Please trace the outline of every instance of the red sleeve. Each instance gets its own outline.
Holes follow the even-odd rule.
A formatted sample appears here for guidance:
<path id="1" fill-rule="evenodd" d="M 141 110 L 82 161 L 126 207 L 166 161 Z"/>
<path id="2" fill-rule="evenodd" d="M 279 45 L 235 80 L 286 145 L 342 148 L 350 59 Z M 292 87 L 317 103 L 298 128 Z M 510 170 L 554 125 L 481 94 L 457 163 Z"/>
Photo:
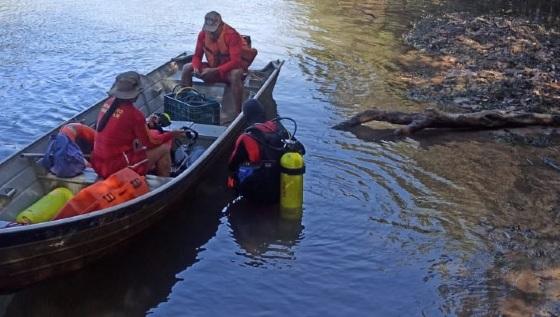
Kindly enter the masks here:
<path id="1" fill-rule="evenodd" d="M 222 77 L 228 72 L 234 69 L 241 68 L 241 55 L 242 43 L 241 36 L 237 32 L 233 31 L 234 32 L 228 32 L 225 36 L 224 40 L 229 49 L 230 60 L 226 63 L 223 64 L 218 67 L 219 72 Z"/>
<path id="2" fill-rule="evenodd" d="M 155 138 L 151 137 L 149 133 L 147 124 L 146 124 L 144 116 L 142 112 L 138 109 L 134 109 L 134 115 L 131 117 L 133 118 L 132 123 L 134 131 L 134 135 L 136 136 L 143 146 L 145 146 L 148 148 L 152 148 L 161 144 L 169 140 L 173 137 L 171 133 L 165 133 L 161 134 L 161 137 Z"/>
<path id="3" fill-rule="evenodd" d="M 261 155 L 257 141 L 246 133 L 244 133 L 239 136 L 237 140 L 233 151 L 230 157 L 228 162 L 228 166 L 229 170 L 233 172 L 236 171 L 243 162 L 260 162 L 261 159 Z"/>
<path id="4" fill-rule="evenodd" d="M 205 36 L 205 32 L 199 32 L 196 45 L 195 51 L 192 60 L 192 64 L 194 68 L 194 69 L 201 70 L 202 65 L 202 61 Z"/>
<path id="5" fill-rule="evenodd" d="M 150 129 L 148 134 L 152 143 L 157 142 L 157 145 L 162 144 L 168 141 L 173 138 L 173 134 L 170 132 L 161 132 L 157 130 Z"/>

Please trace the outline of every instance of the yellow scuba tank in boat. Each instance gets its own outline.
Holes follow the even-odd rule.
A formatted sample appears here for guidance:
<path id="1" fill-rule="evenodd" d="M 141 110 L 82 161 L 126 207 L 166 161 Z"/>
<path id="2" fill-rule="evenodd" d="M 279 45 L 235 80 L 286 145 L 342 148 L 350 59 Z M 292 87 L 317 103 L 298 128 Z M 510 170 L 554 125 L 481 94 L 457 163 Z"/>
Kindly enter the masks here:
<path id="1" fill-rule="evenodd" d="M 53 190 L 16 216 L 16 221 L 21 224 L 34 224 L 51 220 L 66 203 L 69 200 L 73 197 L 72 191 L 64 187 L 60 187 Z"/>
<path id="2" fill-rule="evenodd" d="M 287 218 L 296 218 L 301 216 L 303 199 L 303 175 L 305 171 L 305 167 L 303 157 L 299 152 L 288 152 L 283 154 L 280 160 L 281 171 L 280 178 L 280 203 L 283 216 Z"/>

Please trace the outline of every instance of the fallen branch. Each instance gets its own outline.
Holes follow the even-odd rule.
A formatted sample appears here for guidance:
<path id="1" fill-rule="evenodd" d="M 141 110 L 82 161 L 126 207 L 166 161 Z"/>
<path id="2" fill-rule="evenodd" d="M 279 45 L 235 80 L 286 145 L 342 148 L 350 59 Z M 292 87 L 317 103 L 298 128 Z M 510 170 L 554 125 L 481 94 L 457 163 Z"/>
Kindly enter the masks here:
<path id="1" fill-rule="evenodd" d="M 396 134 L 410 134 L 426 128 L 449 128 L 472 129 L 490 129 L 536 125 L 555 126 L 560 126 L 560 115 L 543 114 L 539 113 L 513 112 L 509 112 L 494 110 L 489 110 L 472 113 L 448 113 L 429 108 L 421 113 L 414 113 L 394 112 L 384 111 L 375 108 L 358 113 L 351 118 L 336 125 L 332 128 L 340 130 L 345 130 L 369 121 L 382 121 L 406 126 L 396 130 Z"/>

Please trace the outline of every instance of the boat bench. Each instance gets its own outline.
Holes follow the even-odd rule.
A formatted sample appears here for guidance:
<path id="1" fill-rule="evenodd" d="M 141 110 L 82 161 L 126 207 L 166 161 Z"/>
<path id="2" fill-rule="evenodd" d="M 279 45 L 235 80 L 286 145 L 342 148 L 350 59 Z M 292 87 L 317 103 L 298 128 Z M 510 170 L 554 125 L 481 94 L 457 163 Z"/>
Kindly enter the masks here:
<path id="1" fill-rule="evenodd" d="M 101 179 L 95 171 L 91 168 L 86 168 L 83 173 L 74 177 L 70 178 L 65 178 L 59 177 L 51 173 L 47 173 L 46 175 L 39 176 L 39 178 L 46 180 L 77 184 L 86 186 L 92 184 Z M 154 189 L 164 184 L 173 179 L 172 177 L 163 177 L 154 175 L 146 174 L 145 177 L 148 184 L 150 190 Z"/>
<path id="2" fill-rule="evenodd" d="M 180 129 L 183 127 L 187 127 L 192 129 L 199 133 L 199 137 L 213 138 L 214 139 L 219 137 L 227 128 L 226 126 L 195 123 L 190 121 L 172 121 L 170 126 L 167 128 L 170 130 L 175 130 Z"/>

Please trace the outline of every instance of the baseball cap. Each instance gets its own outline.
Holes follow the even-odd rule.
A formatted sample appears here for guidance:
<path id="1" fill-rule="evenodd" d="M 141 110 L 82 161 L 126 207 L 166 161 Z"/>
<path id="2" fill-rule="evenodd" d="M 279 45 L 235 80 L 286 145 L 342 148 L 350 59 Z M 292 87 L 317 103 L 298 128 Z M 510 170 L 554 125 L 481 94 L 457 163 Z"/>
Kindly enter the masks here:
<path id="1" fill-rule="evenodd" d="M 203 31 L 211 32 L 215 32 L 218 28 L 222 22 L 222 20 L 221 16 L 218 12 L 214 11 L 209 11 L 205 16 L 205 21 L 203 27 Z"/>

